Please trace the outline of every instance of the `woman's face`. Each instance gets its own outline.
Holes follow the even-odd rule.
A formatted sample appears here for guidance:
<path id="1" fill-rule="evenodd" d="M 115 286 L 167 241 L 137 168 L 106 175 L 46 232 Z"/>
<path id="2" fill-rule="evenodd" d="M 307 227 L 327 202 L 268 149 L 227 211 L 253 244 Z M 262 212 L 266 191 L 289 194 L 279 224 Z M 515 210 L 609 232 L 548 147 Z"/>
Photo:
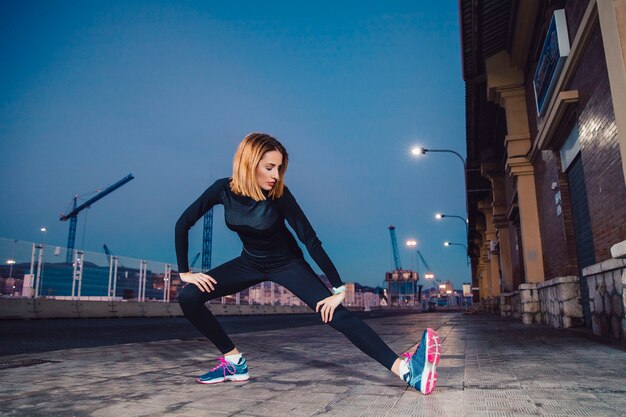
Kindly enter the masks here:
<path id="1" fill-rule="evenodd" d="M 259 163 L 256 170 L 256 176 L 258 185 L 263 189 L 268 191 L 272 189 L 276 182 L 280 177 L 278 168 L 282 166 L 283 156 L 279 151 L 273 150 L 265 153 Z"/>

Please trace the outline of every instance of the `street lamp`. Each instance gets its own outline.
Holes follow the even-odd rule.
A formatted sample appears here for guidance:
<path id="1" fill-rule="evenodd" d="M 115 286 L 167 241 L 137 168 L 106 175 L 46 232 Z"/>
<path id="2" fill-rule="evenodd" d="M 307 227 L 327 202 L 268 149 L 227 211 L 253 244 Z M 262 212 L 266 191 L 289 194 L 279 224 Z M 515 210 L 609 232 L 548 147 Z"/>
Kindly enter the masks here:
<path id="1" fill-rule="evenodd" d="M 443 243 L 445 247 L 455 245 L 464 247 L 466 252 L 467 264 L 469 267 L 469 256 L 467 247 L 465 244 L 452 242 L 447 241 Z"/>
<path id="2" fill-rule="evenodd" d="M 45 262 L 45 258 L 43 255 L 44 250 L 47 239 L 47 228 L 45 227 L 41 227 L 40 230 L 44 234 L 44 238 L 41 251 L 42 255 L 42 259 L 41 272 L 39 280 L 39 287 L 37 292 L 41 297 L 41 293 L 43 288 L 43 281 Z"/>
<path id="3" fill-rule="evenodd" d="M 435 218 L 439 220 L 445 218 L 457 218 L 461 220 L 464 224 L 466 229 L 466 239 L 468 236 L 469 231 L 468 228 L 468 220 L 464 218 L 461 216 L 455 215 L 451 215 L 439 213 L 436 213 Z"/>
<path id="4" fill-rule="evenodd" d="M 419 147 L 414 147 L 412 150 L 413 155 L 423 155 L 429 152 L 441 152 L 450 153 L 455 155 L 459 158 L 463 165 L 463 170 L 466 190 L 469 192 L 468 185 L 468 181 L 467 174 L 468 172 L 466 159 L 456 151 L 447 149 L 430 149 Z M 464 222 L 466 226 L 466 239 L 469 239 L 469 230 L 466 218 L 460 217 Z M 466 194 L 466 215 L 470 214 L 469 213 L 469 202 Z M 441 214 L 442 218 L 445 216 Z"/>
<path id="5" fill-rule="evenodd" d="M 416 246 L 417 245 L 417 241 L 413 240 L 407 240 L 406 243 L 407 247 L 412 248 Z M 412 255 L 410 255 L 411 267 L 411 271 L 413 266 L 412 263 Z"/>
<path id="6" fill-rule="evenodd" d="M 460 159 L 463 164 L 465 173 L 467 170 L 466 159 L 457 152 L 452 150 L 444 149 L 428 149 L 419 147 L 415 147 L 411 151 L 413 155 L 421 155 L 425 154 L 429 152 L 445 152 L 454 154 Z"/>
<path id="7" fill-rule="evenodd" d="M 13 278 L 12 277 L 12 273 L 13 265 L 17 262 L 13 259 L 8 259 L 6 263 L 10 265 L 10 270 L 9 279 Z"/>

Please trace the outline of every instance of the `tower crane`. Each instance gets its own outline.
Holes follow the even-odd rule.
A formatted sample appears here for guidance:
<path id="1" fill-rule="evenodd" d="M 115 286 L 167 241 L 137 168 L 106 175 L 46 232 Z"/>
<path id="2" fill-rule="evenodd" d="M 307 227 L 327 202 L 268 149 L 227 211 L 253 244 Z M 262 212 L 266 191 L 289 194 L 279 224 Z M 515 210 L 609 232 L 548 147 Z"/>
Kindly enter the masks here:
<path id="1" fill-rule="evenodd" d="M 391 225 L 389 227 L 391 239 L 393 253 L 395 266 L 396 270 L 401 270 L 402 268 L 401 266 L 399 253 L 398 249 L 396 236 L 395 231 L 395 226 Z"/>
<path id="2" fill-rule="evenodd" d="M 202 270 L 206 271 L 211 269 L 212 251 L 212 240 L 213 218 L 213 207 L 204 215 L 203 234 L 202 257 Z"/>
<path id="3" fill-rule="evenodd" d="M 103 248 L 110 264 L 111 260 L 111 258 L 113 255 L 111 251 L 109 249 L 106 244 L 103 244 Z"/>
<path id="4" fill-rule="evenodd" d="M 195 267 L 195 265 L 197 262 L 199 258 L 201 253 L 199 251 L 194 257 L 191 263 L 190 264 L 190 270 Z"/>
<path id="5" fill-rule="evenodd" d="M 412 303 L 415 304 L 415 296 L 417 292 L 417 299 L 419 300 L 421 296 L 421 285 L 417 286 L 417 282 L 419 279 L 417 272 L 402 269 L 395 230 L 395 226 L 391 225 L 389 227 L 395 266 L 395 270 L 391 272 L 387 272 L 385 280 L 388 287 L 390 304 L 393 305 L 394 296 L 399 304 L 403 298 L 410 297 Z M 407 287 L 410 283 L 410 289 Z"/>
<path id="6" fill-rule="evenodd" d="M 130 174 L 116 183 L 110 186 L 103 191 L 99 192 L 98 194 L 81 205 L 77 206 L 78 195 L 75 195 L 73 199 L 73 208 L 69 213 L 61 215 L 60 220 L 63 221 L 70 220 L 69 233 L 67 245 L 66 262 L 70 264 L 73 260 L 73 251 L 75 243 L 77 216 L 83 209 L 88 208 L 94 203 L 128 182 L 135 178 Z"/>

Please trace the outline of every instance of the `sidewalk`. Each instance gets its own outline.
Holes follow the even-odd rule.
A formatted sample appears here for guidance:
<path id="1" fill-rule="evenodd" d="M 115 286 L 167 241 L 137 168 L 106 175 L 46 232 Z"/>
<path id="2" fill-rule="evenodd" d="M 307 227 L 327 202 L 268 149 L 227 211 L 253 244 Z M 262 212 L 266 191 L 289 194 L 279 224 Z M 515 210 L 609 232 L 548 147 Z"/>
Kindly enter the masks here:
<path id="1" fill-rule="evenodd" d="M 444 348 L 440 366 L 438 388 L 430 396 L 423 396 L 350 344 L 345 337 L 326 325 L 321 325 L 232 335 L 233 340 L 250 362 L 251 379 L 247 382 L 204 385 L 195 383 L 195 376 L 214 365 L 218 351 L 203 339 L 173 340 L 0 357 L 1 364 L 16 360 L 38 359 L 52 362 L 0 370 L 0 416 L 72 415 L 77 416 L 227 416 L 231 415 L 284 416 L 552 416 L 626 416 L 626 351 L 619 347 L 594 341 L 577 332 L 523 324 L 486 314 L 466 316 L 461 313 L 424 313 L 408 316 L 371 319 L 366 321 L 399 353 L 415 344 L 425 326 L 436 328 L 443 340 Z"/>

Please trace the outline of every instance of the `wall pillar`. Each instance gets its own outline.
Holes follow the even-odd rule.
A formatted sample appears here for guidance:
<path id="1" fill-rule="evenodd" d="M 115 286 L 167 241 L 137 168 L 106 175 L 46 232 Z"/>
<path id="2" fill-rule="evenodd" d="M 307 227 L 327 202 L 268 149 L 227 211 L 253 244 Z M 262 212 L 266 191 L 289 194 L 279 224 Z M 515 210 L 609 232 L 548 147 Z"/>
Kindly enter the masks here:
<path id="1" fill-rule="evenodd" d="M 500 271 L 498 259 L 498 254 L 491 251 L 492 242 L 496 242 L 496 230 L 493 221 L 493 216 L 491 210 L 491 202 L 484 200 L 478 203 L 478 210 L 484 214 L 486 227 L 485 234 L 485 239 L 483 245 L 486 269 L 489 269 L 489 277 L 491 292 L 490 296 L 495 297 L 499 296 L 501 292 L 500 285 Z"/>
<path id="2" fill-rule="evenodd" d="M 508 223 L 495 224 L 498 229 L 499 251 L 502 281 L 502 292 L 509 293 L 515 291 L 513 280 L 513 274 L 510 239 L 510 233 Z"/>
<path id="3" fill-rule="evenodd" d="M 505 50 L 485 60 L 487 76 L 488 97 L 505 109 L 507 125 L 507 135 L 505 139 L 506 156 L 506 172 L 516 180 L 517 198 L 519 208 L 521 235 L 525 272 L 525 282 L 530 283 L 544 282 L 545 278 L 543 264 L 543 255 L 540 234 L 538 209 L 533 166 L 529 159 L 531 145 L 523 75 L 519 69 L 511 66 L 510 57 Z"/>
<path id="4" fill-rule="evenodd" d="M 625 68 L 626 56 L 626 0 L 597 0 L 598 15 L 602 37 L 613 106 L 618 133 L 623 173 L 626 182 L 626 72 Z"/>

